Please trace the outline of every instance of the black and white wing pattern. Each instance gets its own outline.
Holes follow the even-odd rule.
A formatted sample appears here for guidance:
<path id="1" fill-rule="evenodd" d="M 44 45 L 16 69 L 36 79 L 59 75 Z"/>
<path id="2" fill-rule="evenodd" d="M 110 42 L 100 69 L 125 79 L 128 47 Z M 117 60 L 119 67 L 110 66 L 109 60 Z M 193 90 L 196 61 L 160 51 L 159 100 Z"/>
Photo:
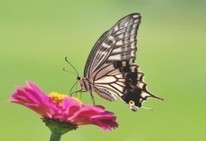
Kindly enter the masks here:
<path id="1" fill-rule="evenodd" d="M 135 13 L 124 17 L 121 19 L 113 26 L 101 36 L 95 44 L 88 57 L 84 72 L 84 77 L 88 77 L 103 64 L 112 63 L 116 61 L 128 60 L 129 61 L 134 62 L 134 61 L 136 57 L 136 52 L 137 48 L 136 46 L 137 38 L 136 40 L 137 32 L 138 28 L 141 21 L 141 15 L 137 13 Z"/>
<path id="2" fill-rule="evenodd" d="M 134 62 L 136 58 L 137 44 L 137 39 L 136 39 L 138 28 L 140 24 L 141 20 L 141 15 L 138 13 L 134 13 L 120 19 L 114 26 L 103 34 L 95 44 L 87 60 L 84 72 L 84 78 L 78 78 L 79 82 L 83 88 L 91 93 L 95 92 L 101 97 L 110 101 L 115 101 L 118 97 L 128 104 L 133 111 L 136 111 L 138 107 L 142 107 L 142 102 L 149 97 L 157 98 L 163 100 L 160 98 L 155 96 L 149 92 L 148 92 L 146 88 L 147 86 L 143 79 L 144 74 L 140 71 L 139 66 L 135 65 Z"/>

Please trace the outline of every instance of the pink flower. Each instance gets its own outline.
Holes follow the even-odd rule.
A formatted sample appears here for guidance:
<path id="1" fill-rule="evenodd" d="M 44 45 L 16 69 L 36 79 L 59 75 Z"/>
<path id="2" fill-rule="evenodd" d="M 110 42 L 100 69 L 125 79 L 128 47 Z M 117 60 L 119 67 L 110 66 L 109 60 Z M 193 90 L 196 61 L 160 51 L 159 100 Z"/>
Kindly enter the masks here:
<path id="1" fill-rule="evenodd" d="M 104 130 L 110 130 L 113 128 L 118 127 L 118 123 L 116 121 L 116 116 L 111 112 L 105 110 L 104 107 L 100 106 L 94 106 L 83 104 L 79 99 L 65 95 L 54 92 L 52 93 L 48 96 L 43 92 L 34 84 L 32 82 L 28 82 L 26 87 L 19 87 L 12 95 L 11 102 L 20 104 L 25 106 L 29 108 L 39 114 L 45 119 L 51 119 L 59 122 L 68 123 L 76 126 L 81 125 L 92 124 L 96 125 L 100 127 Z"/>

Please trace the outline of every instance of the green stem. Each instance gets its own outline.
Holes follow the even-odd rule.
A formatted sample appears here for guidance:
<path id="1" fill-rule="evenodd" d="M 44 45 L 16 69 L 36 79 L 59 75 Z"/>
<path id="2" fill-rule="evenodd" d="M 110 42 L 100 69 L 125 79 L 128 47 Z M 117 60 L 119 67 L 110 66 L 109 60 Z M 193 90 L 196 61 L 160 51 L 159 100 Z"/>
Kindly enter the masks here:
<path id="1" fill-rule="evenodd" d="M 57 134 L 52 132 L 51 136 L 50 137 L 50 141 L 60 141 L 61 137 L 61 135 Z"/>

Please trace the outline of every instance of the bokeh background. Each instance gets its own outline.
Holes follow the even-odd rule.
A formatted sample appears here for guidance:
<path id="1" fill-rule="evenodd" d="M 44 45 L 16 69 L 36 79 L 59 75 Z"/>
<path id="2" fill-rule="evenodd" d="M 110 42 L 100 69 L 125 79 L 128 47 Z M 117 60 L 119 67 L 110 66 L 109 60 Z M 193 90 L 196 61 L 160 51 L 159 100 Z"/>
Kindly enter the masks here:
<path id="1" fill-rule="evenodd" d="M 103 105 L 109 110 L 113 111 L 118 117 L 119 128 L 110 132 L 105 132 L 95 126 L 82 126 L 77 130 L 66 134 L 62 137 L 62 141 L 91 141 L 95 140 L 102 141 L 107 140 L 130 141 L 201 141 L 206 140 L 206 93 L 205 89 L 206 73 L 206 0 L 132 0 L 128 1 L 122 0 L 87 1 L 61 0 L 9 0 L 0 2 L 0 94 L 0 140 L 13 141 L 44 141 L 49 140 L 50 133 L 49 129 L 45 127 L 40 118 L 37 114 L 22 106 L 8 103 L 11 94 L 17 86 L 25 85 L 25 80 L 31 80 L 39 85 L 46 92 L 56 91 L 64 93 L 68 93 L 71 87 L 75 82 L 76 76 L 62 71 L 63 66 L 72 71 L 72 69 L 64 60 L 65 55 L 76 68 L 83 75 L 84 64 L 92 47 L 101 34 L 108 29 L 117 21 L 124 16 L 133 12 L 140 12 L 143 16 L 138 35 L 138 50 L 136 63 L 141 66 L 142 71 L 145 73 L 145 80 L 150 91 L 159 96 L 165 98 L 164 102 L 152 99 L 145 102 L 144 106 L 153 108 L 154 111 L 140 109 L 137 113 L 131 112 L 127 106 L 119 100 L 113 103 L 108 102 L 95 95 L 96 102 Z M 82 100 L 87 103 L 91 103 L 89 94 L 85 93 Z"/>

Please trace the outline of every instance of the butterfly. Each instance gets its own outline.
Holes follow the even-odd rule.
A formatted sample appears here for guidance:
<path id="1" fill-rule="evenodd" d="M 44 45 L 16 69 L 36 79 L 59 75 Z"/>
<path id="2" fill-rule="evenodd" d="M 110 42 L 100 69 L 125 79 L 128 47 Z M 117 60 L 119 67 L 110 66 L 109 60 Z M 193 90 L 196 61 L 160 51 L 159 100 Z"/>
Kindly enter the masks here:
<path id="1" fill-rule="evenodd" d="M 137 33 L 139 26 L 141 22 L 141 15 L 138 13 L 132 13 L 122 18 L 107 31 L 103 33 L 101 37 L 97 41 L 91 51 L 86 62 L 84 73 L 84 77 L 77 77 L 77 79 L 83 89 L 91 94 L 96 93 L 103 98 L 110 101 L 114 101 L 119 98 L 129 105 L 131 110 L 135 111 L 142 106 L 143 101 L 150 97 L 158 99 L 163 100 L 163 99 L 156 96 L 149 92 L 146 87 L 147 87 L 146 83 L 143 80 L 144 74 L 140 70 L 139 66 L 134 63 L 136 58 L 137 44 Z"/>

